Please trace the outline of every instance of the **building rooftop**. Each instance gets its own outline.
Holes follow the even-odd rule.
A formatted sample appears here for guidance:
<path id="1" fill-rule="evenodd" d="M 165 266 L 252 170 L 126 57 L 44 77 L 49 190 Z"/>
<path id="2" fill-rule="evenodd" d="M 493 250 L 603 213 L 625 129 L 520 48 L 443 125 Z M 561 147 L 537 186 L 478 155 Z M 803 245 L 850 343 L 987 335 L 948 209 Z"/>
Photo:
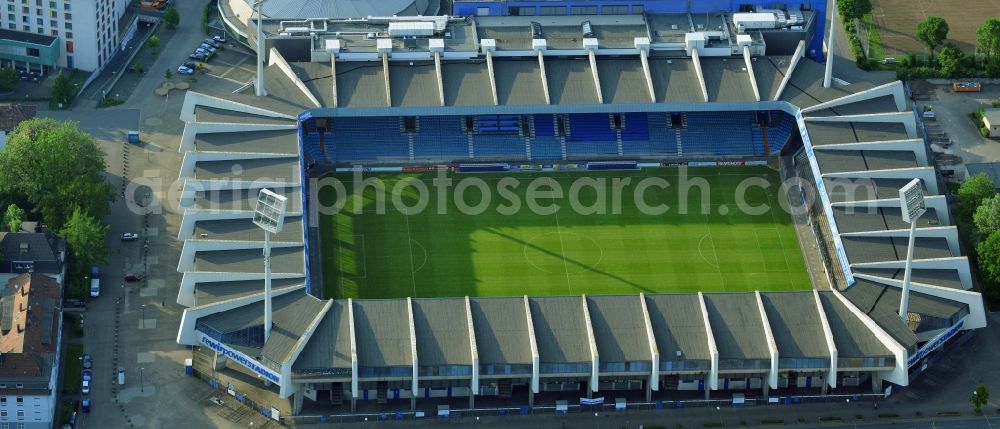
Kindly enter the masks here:
<path id="1" fill-rule="evenodd" d="M 208 272 L 263 273 L 264 267 L 262 249 L 252 249 L 201 251 L 196 252 L 194 259 L 195 271 Z M 274 247 L 271 252 L 272 269 L 274 273 L 303 274 L 304 268 L 302 246 L 295 247 Z"/>
<path id="2" fill-rule="evenodd" d="M 846 252 L 851 262 L 856 263 L 891 261 L 901 261 L 906 259 L 908 237 L 843 236 L 842 240 Z M 945 238 L 941 237 L 916 237 L 914 247 L 914 259 L 926 259 L 943 258 L 952 256 Z"/>
<path id="3" fill-rule="evenodd" d="M 218 302 L 250 295 L 256 293 L 264 292 L 264 280 L 242 280 L 240 281 L 202 282 L 195 285 L 195 296 L 197 305 L 206 305 Z M 287 288 L 301 286 L 304 282 L 304 278 L 277 278 L 272 280 L 272 289 L 276 291 Z"/>
<path id="4" fill-rule="evenodd" d="M 855 358 L 877 356 L 891 356 L 892 354 L 870 329 L 865 326 L 863 321 L 857 318 L 849 307 L 845 304 L 830 291 L 820 291 L 819 296 L 831 330 L 839 358 Z"/>
<path id="5" fill-rule="evenodd" d="M 196 221 L 195 225 L 194 237 L 206 240 L 239 241 L 264 241 L 264 231 L 253 223 L 253 218 L 244 218 L 242 219 L 207 220 Z M 290 243 L 302 243 L 303 239 L 302 221 L 301 216 L 286 216 L 282 232 L 274 234 L 270 238 L 273 243 L 283 242 Z"/>
<path id="6" fill-rule="evenodd" d="M 66 249 L 65 241 L 61 238 L 49 233 L 0 232 L 0 273 L 22 273 L 31 271 L 44 274 L 61 275 L 63 269 L 62 264 Z"/>
<path id="7" fill-rule="evenodd" d="M 60 284 L 50 277 L 38 274 L 22 274 L 8 280 L 0 293 L 0 362 L 0 380 L 46 380 L 45 388 L 51 375 L 51 369 L 57 359 L 55 353 L 58 347 L 60 328 L 59 324 L 62 298 L 62 289 Z"/>

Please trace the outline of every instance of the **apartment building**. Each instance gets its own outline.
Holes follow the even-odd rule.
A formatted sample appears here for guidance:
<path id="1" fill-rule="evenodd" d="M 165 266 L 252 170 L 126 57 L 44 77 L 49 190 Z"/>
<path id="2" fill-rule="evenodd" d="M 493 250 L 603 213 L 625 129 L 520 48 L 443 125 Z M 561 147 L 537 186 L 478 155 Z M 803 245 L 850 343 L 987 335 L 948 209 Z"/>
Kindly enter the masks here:
<path id="1" fill-rule="evenodd" d="M 125 11 L 125 2 L 121 0 L 0 0 L 0 55 L 0 64 L 39 71 L 47 71 L 55 67 L 64 68 L 74 68 L 89 72 L 102 69 L 118 47 L 118 20 Z"/>

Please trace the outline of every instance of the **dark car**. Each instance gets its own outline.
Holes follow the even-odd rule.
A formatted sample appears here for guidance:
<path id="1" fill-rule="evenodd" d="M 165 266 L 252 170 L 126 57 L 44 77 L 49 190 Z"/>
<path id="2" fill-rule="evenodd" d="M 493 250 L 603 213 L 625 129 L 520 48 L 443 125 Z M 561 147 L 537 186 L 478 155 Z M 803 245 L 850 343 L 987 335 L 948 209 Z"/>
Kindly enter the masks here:
<path id="1" fill-rule="evenodd" d="M 215 40 L 212 38 L 207 38 L 202 41 L 203 44 L 207 44 L 215 48 L 216 48 L 220 47 L 220 43 Z"/>
<path id="2" fill-rule="evenodd" d="M 124 276 L 124 281 L 129 282 L 136 282 L 141 280 L 142 278 L 139 274 L 129 273 Z"/>
<path id="3" fill-rule="evenodd" d="M 87 304 L 85 300 L 79 299 L 68 299 L 64 301 L 64 308 L 86 308 Z"/>
<path id="4" fill-rule="evenodd" d="M 93 364 L 91 355 L 87 354 L 84 354 L 82 358 L 82 364 L 84 369 L 87 370 L 91 369 Z"/>
<path id="5" fill-rule="evenodd" d="M 192 61 L 188 61 L 181 64 L 183 66 L 191 69 L 195 69 L 197 68 L 197 64 L 194 62 Z"/>
<path id="6" fill-rule="evenodd" d="M 207 56 L 199 53 L 194 53 L 190 55 L 189 54 L 189 58 L 194 60 L 201 61 L 205 61 L 207 58 Z"/>

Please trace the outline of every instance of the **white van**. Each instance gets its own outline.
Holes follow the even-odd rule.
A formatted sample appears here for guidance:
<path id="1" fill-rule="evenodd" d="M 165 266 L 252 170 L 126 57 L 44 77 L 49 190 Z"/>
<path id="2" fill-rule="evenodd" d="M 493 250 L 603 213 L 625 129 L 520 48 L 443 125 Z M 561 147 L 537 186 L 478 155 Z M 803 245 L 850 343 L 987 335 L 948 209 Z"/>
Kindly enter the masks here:
<path id="1" fill-rule="evenodd" d="M 100 292 L 100 280 L 96 278 L 92 278 L 91 280 L 90 291 L 90 297 L 95 298 L 99 296 Z"/>

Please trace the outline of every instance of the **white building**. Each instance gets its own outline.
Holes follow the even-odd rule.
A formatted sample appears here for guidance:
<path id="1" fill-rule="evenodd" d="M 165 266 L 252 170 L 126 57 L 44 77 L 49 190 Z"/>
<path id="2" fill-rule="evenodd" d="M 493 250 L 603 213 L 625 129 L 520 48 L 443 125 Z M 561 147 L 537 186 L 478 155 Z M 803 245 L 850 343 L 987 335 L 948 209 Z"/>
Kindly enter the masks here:
<path id="1" fill-rule="evenodd" d="M 126 11 L 125 0 L 1 0 L 3 11 L 0 15 L 0 28 L 32 37 L 18 37 L 9 33 L 4 37 L 0 37 L 0 61 L 6 64 L 12 61 L 29 63 L 33 68 L 54 66 L 92 71 L 101 69 L 118 47 L 119 32 L 118 20 Z M 36 47 L 38 35 L 58 38 L 52 51 Z"/>

